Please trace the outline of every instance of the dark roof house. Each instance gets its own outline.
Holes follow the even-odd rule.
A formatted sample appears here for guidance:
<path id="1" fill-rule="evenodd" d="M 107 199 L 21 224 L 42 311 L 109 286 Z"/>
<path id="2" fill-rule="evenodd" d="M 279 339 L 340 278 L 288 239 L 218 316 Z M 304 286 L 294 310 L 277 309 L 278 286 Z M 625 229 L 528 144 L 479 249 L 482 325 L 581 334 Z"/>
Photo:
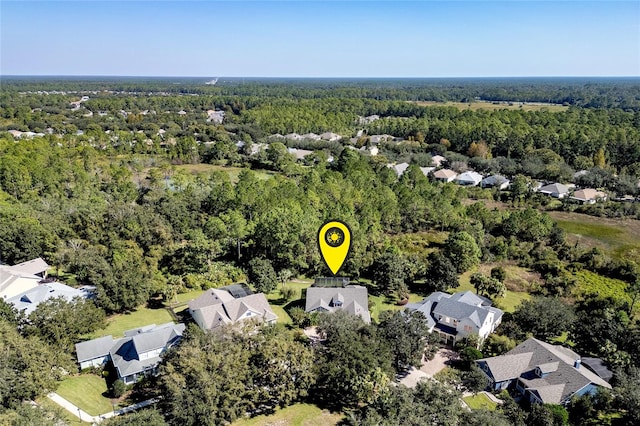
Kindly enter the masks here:
<path id="1" fill-rule="evenodd" d="M 580 356 L 571 350 L 562 346 L 547 343 L 534 338 L 530 338 L 512 350 L 500 356 L 478 360 L 477 363 L 490 380 L 490 388 L 497 390 L 514 388 L 532 402 L 556 404 L 567 404 L 573 397 L 593 393 L 600 387 L 611 389 L 610 385 L 601 377 L 581 365 Z"/>

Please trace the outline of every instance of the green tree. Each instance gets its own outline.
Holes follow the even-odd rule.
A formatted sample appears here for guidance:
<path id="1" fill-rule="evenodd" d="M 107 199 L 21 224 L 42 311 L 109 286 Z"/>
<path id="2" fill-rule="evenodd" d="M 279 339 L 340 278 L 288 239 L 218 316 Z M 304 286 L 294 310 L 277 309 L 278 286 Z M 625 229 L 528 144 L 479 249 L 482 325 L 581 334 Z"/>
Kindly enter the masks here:
<path id="1" fill-rule="evenodd" d="M 468 233 L 463 231 L 450 234 L 444 244 L 443 253 L 451 262 L 455 266 L 458 273 L 464 272 L 479 264 L 481 255 L 481 251 L 473 237 Z"/>
<path id="2" fill-rule="evenodd" d="M 433 291 L 444 291 L 459 286 L 456 268 L 450 260 L 444 255 L 439 252 L 435 252 L 429 255 L 429 265 L 426 271 L 426 279 L 428 287 Z"/>
<path id="3" fill-rule="evenodd" d="M 248 265 L 249 269 L 248 274 L 249 280 L 258 292 L 271 293 L 277 286 L 277 276 L 275 271 L 269 260 L 260 258 L 253 258 Z"/>
<path id="4" fill-rule="evenodd" d="M 375 260 L 372 266 L 372 280 L 378 289 L 387 294 L 401 290 L 405 288 L 406 270 L 405 260 L 401 254 L 393 251 L 387 251 Z"/>
<path id="5" fill-rule="evenodd" d="M 571 306 L 567 305 L 559 299 L 555 298 L 541 297 L 537 297 L 530 300 L 523 301 L 516 309 L 512 316 L 512 320 L 518 325 L 523 332 L 532 334 L 536 338 L 547 340 L 571 329 L 575 319 L 575 314 Z"/>
<path id="6" fill-rule="evenodd" d="M 105 312 L 100 308 L 96 307 L 92 300 L 84 300 L 77 298 L 72 301 L 68 301 L 63 298 L 53 298 L 39 304 L 35 310 L 29 316 L 29 324 L 26 328 L 28 333 L 36 335 L 61 350 L 72 351 L 75 343 L 79 341 L 81 337 L 103 327 L 105 323 Z"/>
<path id="7" fill-rule="evenodd" d="M 127 414 L 114 417 L 105 420 L 100 424 L 107 426 L 163 426 L 168 425 L 159 411 L 153 408 L 147 408 L 141 410 L 135 411 Z"/>
<path id="8" fill-rule="evenodd" d="M 416 311 L 406 311 L 402 312 L 396 311 L 384 311 L 381 315 L 381 320 L 378 326 L 379 334 L 386 342 L 391 349 L 392 355 L 392 362 L 396 372 L 400 373 L 412 367 L 420 367 L 427 345 L 433 345 L 429 338 L 431 335 L 423 313 Z"/>

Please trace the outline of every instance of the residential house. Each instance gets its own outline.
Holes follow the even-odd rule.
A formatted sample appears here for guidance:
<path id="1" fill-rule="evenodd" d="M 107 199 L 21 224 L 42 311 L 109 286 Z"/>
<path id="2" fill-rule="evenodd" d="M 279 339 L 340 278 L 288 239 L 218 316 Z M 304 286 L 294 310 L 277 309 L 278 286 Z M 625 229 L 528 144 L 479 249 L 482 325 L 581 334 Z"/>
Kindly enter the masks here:
<path id="1" fill-rule="evenodd" d="M 223 325 L 236 324 L 249 320 L 270 324 L 276 322 L 277 316 L 272 310 L 266 298 L 263 293 L 254 294 L 245 286 L 237 286 L 230 288 L 209 289 L 199 297 L 189 302 L 189 312 L 197 324 L 204 330 L 213 330 Z"/>
<path id="2" fill-rule="evenodd" d="M 508 189 L 510 183 L 509 179 L 503 176 L 499 175 L 492 175 L 483 179 L 480 184 L 481 188 L 496 188 L 500 190 Z"/>
<path id="3" fill-rule="evenodd" d="M 555 183 L 539 187 L 538 191 L 543 194 L 552 196 L 552 197 L 561 199 L 565 197 L 569 194 L 570 188 L 566 185 L 559 183 Z"/>
<path id="4" fill-rule="evenodd" d="M 163 353 L 179 342 L 185 329 L 185 324 L 168 323 L 157 326 L 155 324 L 125 332 L 125 337 L 120 339 L 113 339 L 111 335 L 76 344 L 77 359 L 81 369 L 105 365 L 109 361 L 113 362 L 119 380 L 121 380 L 126 384 L 132 384 L 145 376 L 157 374 L 157 368 Z"/>
<path id="5" fill-rule="evenodd" d="M 426 319 L 430 332 L 436 332 L 446 344 L 453 344 L 471 335 L 477 335 L 481 343 L 501 322 L 503 313 L 500 309 L 493 307 L 490 300 L 475 294 L 469 291 L 451 294 L 436 291 L 420 302 L 406 305 L 407 310 L 422 312 Z"/>
<path id="6" fill-rule="evenodd" d="M 367 153 L 371 156 L 375 156 L 379 153 L 379 149 L 375 146 L 371 145 L 372 146 L 365 146 L 361 147 L 359 151 L 366 153 Z"/>
<path id="7" fill-rule="evenodd" d="M 331 132 L 326 132 L 319 135 L 321 139 L 331 142 L 340 140 L 341 139 L 342 139 L 341 135 Z"/>
<path id="8" fill-rule="evenodd" d="M 455 178 L 455 180 L 459 185 L 468 186 L 477 186 L 483 180 L 483 176 L 478 173 L 474 171 L 468 171 L 463 173 L 462 173 Z"/>
<path id="9" fill-rule="evenodd" d="M 216 124 L 222 124 L 224 120 L 225 116 L 225 112 L 224 111 L 216 110 L 207 110 L 207 117 L 208 117 L 206 121 L 209 122 Z"/>
<path id="10" fill-rule="evenodd" d="M 402 175 L 406 170 L 409 166 L 409 164 L 405 162 L 398 164 L 387 164 L 387 168 L 388 167 L 394 170 L 398 177 L 402 176 Z"/>
<path id="11" fill-rule="evenodd" d="M 0 297 L 6 300 L 38 286 L 43 279 L 46 278 L 46 273 L 50 266 L 41 258 L 37 258 L 11 266 L 7 265 L 0 265 Z"/>
<path id="12" fill-rule="evenodd" d="M 313 151 L 301 149 L 293 148 L 289 148 L 286 150 L 296 158 L 296 160 L 302 160 L 308 155 L 312 154 L 314 152 Z"/>
<path id="13" fill-rule="evenodd" d="M 384 134 L 380 135 L 373 135 L 369 136 L 369 142 L 372 144 L 378 144 L 382 142 L 390 141 L 394 140 L 394 136 L 392 136 L 387 134 Z"/>
<path id="14" fill-rule="evenodd" d="M 77 289 L 58 282 L 45 282 L 40 283 L 36 286 L 10 298 L 6 299 L 6 302 L 11 304 L 19 311 L 23 311 L 27 317 L 37 308 L 39 304 L 53 298 L 63 298 L 69 302 L 77 298 L 83 299 L 92 298 L 96 287 L 91 286 L 87 286 Z"/>
<path id="15" fill-rule="evenodd" d="M 586 188 L 574 192 L 569 198 L 574 201 L 584 204 L 595 204 L 596 202 L 603 201 L 607 201 L 607 194 L 601 191 L 596 190 L 591 188 Z"/>
<path id="16" fill-rule="evenodd" d="M 439 181 L 444 182 L 451 182 L 456 178 L 457 174 L 457 173 L 452 170 L 448 169 L 440 169 L 433 173 L 434 178 Z"/>
<path id="17" fill-rule="evenodd" d="M 301 135 L 300 135 L 302 139 L 315 140 L 317 140 L 316 141 L 321 139 L 320 135 L 318 135 L 314 133 L 309 133 Z"/>
<path id="18" fill-rule="evenodd" d="M 435 167 L 420 167 L 421 172 L 425 175 L 423 176 L 429 176 L 429 174 L 433 172 L 435 169 Z"/>
<path id="19" fill-rule="evenodd" d="M 587 368 L 581 365 L 581 358 L 577 353 L 563 346 L 550 344 L 533 338 L 529 338 L 512 350 L 500 356 L 482 359 L 476 361 L 481 370 L 488 376 L 490 383 L 489 387 L 493 390 L 514 389 L 521 394 L 531 402 L 567 405 L 572 397 L 595 393 L 600 386 L 611 390 L 610 384 Z"/>
<path id="20" fill-rule="evenodd" d="M 366 287 L 354 285 L 346 285 L 338 287 L 322 287 L 312 286 L 306 289 L 306 301 L 305 312 L 334 312 L 338 310 L 342 310 L 354 315 L 360 316 L 365 323 L 369 324 L 371 320 L 370 314 L 368 308 L 368 293 Z"/>
<path id="21" fill-rule="evenodd" d="M 441 167 L 446 160 L 446 158 L 440 155 L 436 155 L 432 156 L 432 165 L 435 167 Z"/>

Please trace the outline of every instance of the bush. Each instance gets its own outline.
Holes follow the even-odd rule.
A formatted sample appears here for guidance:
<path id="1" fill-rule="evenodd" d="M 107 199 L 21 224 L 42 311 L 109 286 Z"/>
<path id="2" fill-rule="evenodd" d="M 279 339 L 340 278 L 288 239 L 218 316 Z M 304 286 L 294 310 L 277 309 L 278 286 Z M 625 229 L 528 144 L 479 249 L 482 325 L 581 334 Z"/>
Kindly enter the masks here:
<path id="1" fill-rule="evenodd" d="M 111 387 L 110 391 L 113 398 L 119 398 L 125 394 L 126 390 L 126 385 L 121 380 L 118 380 L 114 381 Z"/>

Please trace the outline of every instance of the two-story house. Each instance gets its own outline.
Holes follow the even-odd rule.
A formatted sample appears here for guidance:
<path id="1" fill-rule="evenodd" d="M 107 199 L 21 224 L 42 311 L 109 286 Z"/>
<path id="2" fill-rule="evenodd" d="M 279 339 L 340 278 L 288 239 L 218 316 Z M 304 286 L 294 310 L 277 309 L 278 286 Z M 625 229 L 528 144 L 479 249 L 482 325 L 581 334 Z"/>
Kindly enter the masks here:
<path id="1" fill-rule="evenodd" d="M 406 305 L 406 309 L 423 312 L 431 332 L 438 332 L 444 343 L 452 345 L 469 335 L 477 335 L 481 343 L 500 324 L 503 313 L 500 309 L 491 306 L 491 301 L 468 291 L 451 294 L 436 291 L 420 302 Z"/>

